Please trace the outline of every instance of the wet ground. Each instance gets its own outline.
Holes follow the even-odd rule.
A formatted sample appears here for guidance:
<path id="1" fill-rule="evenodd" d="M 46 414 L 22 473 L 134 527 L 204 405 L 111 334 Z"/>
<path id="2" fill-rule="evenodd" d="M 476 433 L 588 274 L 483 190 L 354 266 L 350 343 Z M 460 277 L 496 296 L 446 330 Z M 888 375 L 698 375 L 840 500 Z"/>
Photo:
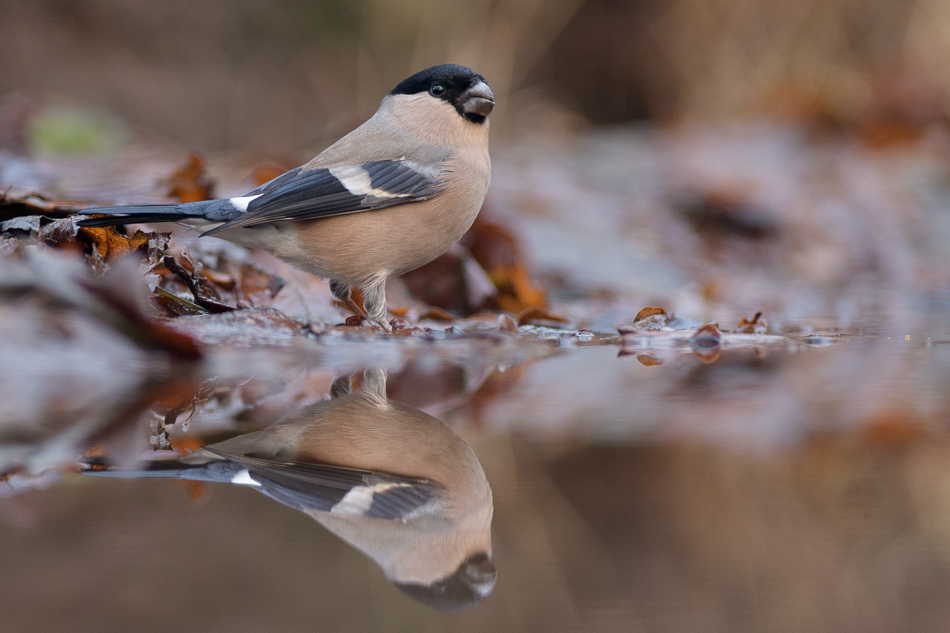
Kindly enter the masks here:
<path id="1" fill-rule="evenodd" d="M 265 256 L 176 233 L 168 244 L 150 234 L 131 247 L 57 223 L 70 203 L 155 197 L 180 157 L 164 150 L 132 150 L 124 160 L 52 159 L 0 164 L 8 191 L 0 273 L 0 541 L 4 564 L 0 595 L 5 630 L 238 630 L 943 631 L 950 620 L 950 434 L 950 288 L 947 142 L 940 134 L 887 152 L 770 127 L 737 129 L 625 130 L 499 148 L 486 217 L 508 237 L 471 236 L 452 262 L 389 288 L 404 324 L 393 337 L 350 323 L 322 285 Z M 239 192 L 250 171 L 237 157 L 209 161 L 221 196 Z M 138 252 L 131 265 L 109 255 L 108 248 Z M 31 189 L 44 191 L 55 203 L 28 197 Z M 43 203 L 54 211 L 29 225 Z M 545 308 L 528 310 L 539 295 Z"/>

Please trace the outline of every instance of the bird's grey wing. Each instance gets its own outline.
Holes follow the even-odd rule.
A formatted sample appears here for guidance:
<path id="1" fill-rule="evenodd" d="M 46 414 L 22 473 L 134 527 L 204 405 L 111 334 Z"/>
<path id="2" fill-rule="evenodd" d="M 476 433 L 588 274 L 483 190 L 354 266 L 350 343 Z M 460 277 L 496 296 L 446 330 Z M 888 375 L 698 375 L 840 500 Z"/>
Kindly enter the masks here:
<path id="1" fill-rule="evenodd" d="M 246 213 L 204 233 L 213 234 L 235 228 L 295 220 L 317 219 L 333 216 L 381 209 L 395 205 L 424 200 L 438 194 L 448 185 L 444 164 L 429 165 L 406 159 L 394 159 L 368 162 L 356 165 L 313 169 L 298 168 L 280 176 L 252 192 L 242 199 L 249 200 Z"/>
<path id="2" fill-rule="evenodd" d="M 302 511 L 318 511 L 385 519 L 404 520 L 441 507 L 441 500 L 447 495 L 441 487 L 424 479 L 414 479 L 376 472 L 330 465 L 290 462 L 280 462 L 253 457 L 235 455 L 205 447 L 209 451 L 245 467 L 251 480 L 260 486 L 261 492 L 286 505 Z"/>

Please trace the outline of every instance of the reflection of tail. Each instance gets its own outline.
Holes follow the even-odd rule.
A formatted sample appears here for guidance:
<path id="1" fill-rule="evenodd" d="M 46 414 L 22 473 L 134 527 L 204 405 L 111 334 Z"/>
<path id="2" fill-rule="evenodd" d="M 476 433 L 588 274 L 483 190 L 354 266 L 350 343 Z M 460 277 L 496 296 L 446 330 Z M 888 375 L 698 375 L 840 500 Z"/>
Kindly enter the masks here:
<path id="1" fill-rule="evenodd" d="M 239 465 L 216 457 L 210 454 L 203 455 L 201 450 L 182 459 L 151 461 L 145 469 L 133 470 L 114 470 L 102 458 L 83 458 L 80 463 L 83 474 L 103 477 L 126 478 L 166 478 L 218 482 L 233 482 L 245 469 Z"/>
<path id="2" fill-rule="evenodd" d="M 445 511 L 441 503 L 445 493 L 439 486 L 426 480 L 402 477 L 359 469 L 319 464 L 286 462 L 262 459 L 247 455 L 231 455 L 206 447 L 177 460 L 158 460 L 139 470 L 113 470 L 100 458 L 84 458 L 81 463 L 85 475 L 122 478 L 172 478 L 249 485 L 284 505 L 303 511 L 314 511 L 403 521 L 425 514 L 438 514 Z"/>

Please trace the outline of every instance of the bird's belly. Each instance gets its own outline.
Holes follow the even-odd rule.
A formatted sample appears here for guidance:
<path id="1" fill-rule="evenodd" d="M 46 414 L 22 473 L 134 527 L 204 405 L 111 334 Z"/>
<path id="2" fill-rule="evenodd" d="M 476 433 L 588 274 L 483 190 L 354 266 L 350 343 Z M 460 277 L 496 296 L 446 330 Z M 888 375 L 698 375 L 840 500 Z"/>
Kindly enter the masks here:
<path id="1" fill-rule="evenodd" d="M 482 198 L 463 206 L 451 195 L 422 202 L 405 204 L 385 209 L 298 223 L 294 239 L 286 241 L 281 247 L 272 249 L 275 254 L 296 266 L 322 277 L 358 286 L 381 275 L 389 277 L 410 271 L 431 261 L 446 251 L 461 238 L 471 225 L 481 206 Z"/>

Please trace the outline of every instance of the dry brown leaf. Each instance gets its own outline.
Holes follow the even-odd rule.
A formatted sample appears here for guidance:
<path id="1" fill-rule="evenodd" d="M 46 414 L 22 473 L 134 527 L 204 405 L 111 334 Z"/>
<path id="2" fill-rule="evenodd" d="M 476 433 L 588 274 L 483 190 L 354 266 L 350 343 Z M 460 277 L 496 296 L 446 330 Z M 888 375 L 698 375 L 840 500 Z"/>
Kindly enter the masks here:
<path id="1" fill-rule="evenodd" d="M 738 190 L 721 189 L 705 191 L 696 198 L 685 203 L 681 210 L 686 219 L 697 233 L 709 236 L 728 236 L 754 240 L 764 240 L 776 237 L 779 233 L 781 228 L 772 216 L 752 202 L 746 192 Z"/>
<path id="2" fill-rule="evenodd" d="M 653 306 L 649 306 L 640 310 L 635 317 L 631 326 L 619 326 L 618 331 L 622 334 L 643 331 L 660 331 L 666 328 L 669 320 L 668 313 L 662 308 Z"/>
<path id="3" fill-rule="evenodd" d="M 402 280 L 411 294 L 430 306 L 465 316 L 485 307 L 497 293 L 493 284 L 486 273 L 464 247 L 457 246 L 431 262 L 402 276 Z"/>
<path id="4" fill-rule="evenodd" d="M 546 293 L 531 282 L 520 246 L 514 235 L 501 226 L 479 217 L 463 239 L 463 244 L 467 246 L 475 260 L 485 271 L 499 293 L 494 302 L 496 308 L 509 312 L 517 313 L 529 307 L 547 307 Z"/>
<path id="5" fill-rule="evenodd" d="M 163 259 L 164 267 L 176 275 L 187 285 L 193 296 L 195 304 L 208 311 L 214 313 L 233 311 L 235 308 L 222 302 L 218 294 L 213 287 L 203 276 L 203 267 L 194 264 L 184 253 L 183 257 L 191 266 L 191 273 L 171 255 L 166 255 Z"/>
<path id="6" fill-rule="evenodd" d="M 225 290 L 233 290 L 236 284 L 235 279 L 230 275 L 209 269 L 205 269 L 204 274 L 207 280 L 213 284 Z"/>
<path id="7" fill-rule="evenodd" d="M 736 330 L 737 333 L 760 334 L 765 334 L 767 331 L 767 322 L 761 319 L 762 312 L 758 311 L 751 320 L 744 318 L 741 319 Z"/>
<path id="8" fill-rule="evenodd" d="M 517 333 L 518 329 L 518 325 L 512 317 L 506 314 L 498 314 L 497 327 L 500 332 L 513 333 Z"/>
<path id="9" fill-rule="evenodd" d="M 252 178 L 256 186 L 260 186 L 270 181 L 293 168 L 280 161 L 274 160 L 267 160 L 254 168 L 252 174 Z"/>
<path id="10" fill-rule="evenodd" d="M 389 321 L 392 328 L 392 334 L 398 336 L 410 336 L 415 329 L 407 320 L 397 318 Z"/>
<path id="11" fill-rule="evenodd" d="M 167 195 L 184 203 L 214 199 L 214 183 L 207 175 L 206 171 L 205 158 L 200 153 L 193 151 L 189 155 L 187 163 L 175 171 L 167 180 Z"/>
<path id="12" fill-rule="evenodd" d="M 634 323 L 645 320 L 651 317 L 661 316 L 664 322 L 668 322 L 668 315 L 664 309 L 660 307 L 650 306 L 641 309 L 634 318 Z"/>
<path id="13" fill-rule="evenodd" d="M 518 326 L 529 324 L 550 327 L 557 327 L 568 324 L 569 320 L 548 311 L 539 307 L 529 307 L 518 314 L 516 318 Z"/>
<path id="14" fill-rule="evenodd" d="M 455 316 L 437 307 L 431 308 L 419 315 L 419 320 L 431 320 L 435 321 L 448 322 L 458 320 Z"/>
<path id="15" fill-rule="evenodd" d="M 80 227 L 78 233 L 81 239 L 89 245 L 99 257 L 108 263 L 137 251 L 147 253 L 149 245 L 149 235 L 140 230 L 129 237 L 118 233 L 115 228 L 111 227 Z M 101 217 L 94 215 L 90 217 Z"/>
<path id="16" fill-rule="evenodd" d="M 286 282 L 283 278 L 265 271 L 255 265 L 243 263 L 240 270 L 240 282 L 238 288 L 239 297 L 255 307 L 265 307 L 270 305 L 277 294 L 284 286 Z"/>
<path id="17" fill-rule="evenodd" d="M 703 324 L 690 339 L 690 345 L 695 355 L 701 359 L 704 363 L 711 363 L 716 361 L 721 354 L 722 344 L 722 335 L 718 328 L 713 324 Z"/>

